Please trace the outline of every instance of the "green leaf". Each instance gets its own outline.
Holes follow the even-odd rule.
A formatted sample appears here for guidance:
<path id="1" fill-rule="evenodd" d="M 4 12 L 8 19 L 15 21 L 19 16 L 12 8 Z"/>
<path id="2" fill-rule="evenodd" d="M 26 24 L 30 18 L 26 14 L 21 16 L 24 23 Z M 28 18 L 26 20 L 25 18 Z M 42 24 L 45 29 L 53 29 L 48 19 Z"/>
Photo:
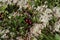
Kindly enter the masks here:
<path id="1" fill-rule="evenodd" d="M 25 18 L 21 17 L 20 17 L 19 21 L 20 23 L 24 21 L 23 19 Z"/>
<path id="2" fill-rule="evenodd" d="M 60 40 L 60 35 L 56 34 L 55 36 L 56 40 Z"/>
<path id="3" fill-rule="evenodd" d="M 50 21 L 49 19 L 49 23 L 52 27 L 54 24 L 57 20 L 57 19 L 54 15 Z"/>
<path id="4" fill-rule="evenodd" d="M 6 9 L 7 5 L 3 5 L 5 6 L 0 7 L 0 11 L 4 11 Z"/>

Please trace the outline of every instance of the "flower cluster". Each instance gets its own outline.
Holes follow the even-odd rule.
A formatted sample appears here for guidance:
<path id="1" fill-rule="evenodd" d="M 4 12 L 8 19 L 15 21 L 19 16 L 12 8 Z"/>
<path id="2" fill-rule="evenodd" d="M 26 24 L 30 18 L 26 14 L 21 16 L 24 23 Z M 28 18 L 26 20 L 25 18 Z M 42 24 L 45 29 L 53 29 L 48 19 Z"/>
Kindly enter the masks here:
<path id="1" fill-rule="evenodd" d="M 60 40 L 60 35 L 59 37 L 60 31 L 60 6 L 59 8 L 60 4 L 60 1 L 58 0 L 52 0 L 54 1 L 50 0 L 0 0 L 0 40 Z"/>

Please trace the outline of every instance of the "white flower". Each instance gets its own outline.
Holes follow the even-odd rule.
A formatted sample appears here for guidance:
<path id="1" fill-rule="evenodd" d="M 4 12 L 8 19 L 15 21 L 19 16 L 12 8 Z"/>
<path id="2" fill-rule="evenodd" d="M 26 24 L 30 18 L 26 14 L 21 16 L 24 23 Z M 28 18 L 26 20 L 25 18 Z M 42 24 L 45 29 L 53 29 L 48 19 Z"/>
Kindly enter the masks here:
<path id="1" fill-rule="evenodd" d="M 16 34 L 14 32 L 10 32 L 11 37 L 12 37 Z"/>
<path id="2" fill-rule="evenodd" d="M 35 9 L 38 10 L 36 11 L 43 12 L 44 8 L 42 6 L 39 6 Z"/>
<path id="3" fill-rule="evenodd" d="M 60 8 L 58 7 L 54 7 L 53 10 L 54 12 L 54 16 L 59 17 L 60 17 Z"/>
<path id="4" fill-rule="evenodd" d="M 7 0 L 7 4 L 11 4 L 11 1 L 13 0 Z"/>
<path id="5" fill-rule="evenodd" d="M 52 17 L 52 15 L 48 15 L 47 13 L 43 13 L 45 14 L 41 13 L 44 15 L 40 15 L 40 16 L 39 20 L 44 23 L 47 23 Z"/>
<path id="6" fill-rule="evenodd" d="M 45 13 L 52 13 L 52 10 L 48 8 L 45 10 Z"/>
<path id="7" fill-rule="evenodd" d="M 36 24 L 38 23 L 34 24 L 32 28 L 30 29 L 32 34 L 35 34 L 33 35 L 38 36 L 40 33 L 41 35 L 41 29 L 43 29 L 43 25 L 41 24 Z"/>
<path id="8" fill-rule="evenodd" d="M 60 32 L 60 19 L 59 21 L 55 23 L 54 28 L 55 26 L 55 31 Z"/>
<path id="9" fill-rule="evenodd" d="M 10 19 L 11 17 L 12 16 L 7 17 Z"/>
<path id="10" fill-rule="evenodd" d="M 41 9 L 43 9 L 39 6 L 35 9 L 39 11 Z"/>
<path id="11" fill-rule="evenodd" d="M 7 29 L 6 28 L 5 33 L 9 33 L 9 30 Z"/>
<path id="12" fill-rule="evenodd" d="M 28 7 L 26 5 L 28 0 L 22 0 L 18 1 L 18 2 L 17 6 L 18 4 L 21 8 L 24 7 Z"/>
<path id="13" fill-rule="evenodd" d="M 41 7 L 46 8 L 47 8 L 47 5 L 44 5 Z"/>
<path id="14" fill-rule="evenodd" d="M 44 13 L 45 9 L 46 11 L 47 5 L 41 5 L 43 6 L 39 6 L 35 9 L 41 13 Z"/>
<path id="15" fill-rule="evenodd" d="M 0 33 L 0 34 L 4 34 L 5 30 L 1 30 Z"/>
<path id="16" fill-rule="evenodd" d="M 48 17 L 45 15 L 41 15 L 40 20 L 42 22 L 48 22 Z"/>
<path id="17" fill-rule="evenodd" d="M 2 0 L 2 2 L 6 2 L 7 0 Z M 0 0 L 1 1 L 1 0 Z"/>
<path id="18" fill-rule="evenodd" d="M 1 38 L 5 38 L 6 34 L 5 34 L 1 36 Z"/>
<path id="19" fill-rule="evenodd" d="M 16 3 L 20 0 L 13 0 L 13 3 Z"/>
<path id="20" fill-rule="evenodd" d="M 0 37 L 3 38 L 7 38 L 9 37 L 5 34 L 4 34 Z"/>
<path id="21" fill-rule="evenodd" d="M 23 40 L 23 38 L 21 37 L 16 37 L 17 40 Z"/>

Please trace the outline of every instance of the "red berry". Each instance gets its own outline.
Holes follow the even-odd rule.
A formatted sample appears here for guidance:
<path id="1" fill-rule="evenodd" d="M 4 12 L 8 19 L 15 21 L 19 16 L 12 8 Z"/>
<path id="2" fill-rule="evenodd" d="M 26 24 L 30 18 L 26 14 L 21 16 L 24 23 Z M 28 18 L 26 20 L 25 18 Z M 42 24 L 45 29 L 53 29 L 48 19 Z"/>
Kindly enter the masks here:
<path id="1" fill-rule="evenodd" d="M 29 22 L 30 25 L 32 23 L 30 19 Z"/>
<path id="2" fill-rule="evenodd" d="M 25 19 L 25 22 L 30 25 L 32 24 L 31 20 L 29 19 Z"/>
<path id="3" fill-rule="evenodd" d="M 28 19 L 24 20 L 27 22 L 28 22 Z"/>

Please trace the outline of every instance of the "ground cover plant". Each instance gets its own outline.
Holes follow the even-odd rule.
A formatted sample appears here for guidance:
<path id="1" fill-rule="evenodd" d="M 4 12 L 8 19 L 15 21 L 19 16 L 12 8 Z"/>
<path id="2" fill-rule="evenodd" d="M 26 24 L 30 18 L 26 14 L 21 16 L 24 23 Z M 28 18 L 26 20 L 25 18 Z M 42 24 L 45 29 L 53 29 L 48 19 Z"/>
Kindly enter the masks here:
<path id="1" fill-rule="evenodd" d="M 60 40 L 60 0 L 0 0 L 0 40 Z"/>

